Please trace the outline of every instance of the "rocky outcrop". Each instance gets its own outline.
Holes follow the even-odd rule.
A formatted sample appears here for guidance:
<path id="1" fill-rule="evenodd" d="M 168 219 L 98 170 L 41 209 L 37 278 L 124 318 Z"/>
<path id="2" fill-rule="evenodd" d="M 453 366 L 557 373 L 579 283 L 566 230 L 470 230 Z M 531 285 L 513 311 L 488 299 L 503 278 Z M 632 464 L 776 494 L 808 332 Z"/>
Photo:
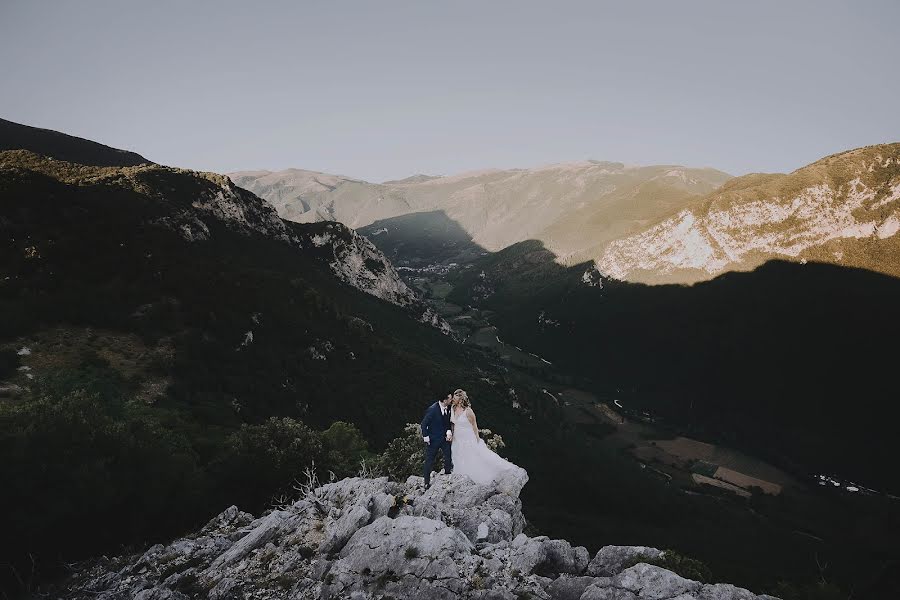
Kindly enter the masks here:
<path id="1" fill-rule="evenodd" d="M 635 600 L 639 599 L 754 600 L 768 598 L 728 584 L 707 584 L 686 579 L 661 567 L 640 562 L 642 558 L 658 560 L 664 553 L 652 547 L 604 546 L 592 558 L 585 547 L 574 547 L 566 540 L 526 536 L 519 492 L 529 477 L 520 469 L 489 485 L 477 485 L 463 475 L 435 476 L 432 486 L 425 491 L 421 477 L 411 477 L 403 483 L 380 479 L 350 478 L 320 486 L 297 501 L 256 518 L 232 506 L 208 522 L 199 532 L 166 544 L 157 544 L 140 554 L 109 559 L 105 557 L 80 565 L 56 598 L 171 600 L 204 597 L 214 600 L 239 599 L 316 599 L 359 598 L 512 599 L 524 597 L 558 600 Z"/>
<path id="2" fill-rule="evenodd" d="M 628 562 L 633 562 L 636 558 L 657 559 L 662 558 L 662 552 L 654 548 L 639 546 L 614 546 L 610 545 L 601 549 L 591 561 L 587 568 L 587 574 L 594 576 L 612 576 L 622 571 Z"/>
<path id="3" fill-rule="evenodd" d="M 900 144 L 894 143 L 857 149 L 826 158 L 786 175 L 747 175 L 730 181 L 702 200 L 635 234 L 615 240 L 598 257 L 596 263 L 602 273 L 613 278 L 652 283 L 667 282 L 690 282 L 708 279 L 729 270 L 750 270 L 772 259 L 821 262 L 864 268 L 895 276 L 900 275 L 900 263 L 897 259 L 900 228 Z"/>
<path id="4" fill-rule="evenodd" d="M 328 265 L 332 273 L 340 280 L 366 293 L 405 308 L 415 320 L 432 326 L 453 339 L 457 337 L 447 322 L 437 314 L 404 282 L 391 262 L 368 238 L 338 222 L 318 222 L 307 224 L 289 224 L 295 241 L 309 254 Z"/>
<path id="5" fill-rule="evenodd" d="M 411 306 L 419 302 L 418 297 L 404 282 L 388 259 L 368 239 L 342 224 L 334 222 L 326 222 L 291 227 L 303 249 L 326 263 L 337 278 L 365 292 L 400 306 Z"/>
<path id="6" fill-rule="evenodd" d="M 418 307 L 417 315 L 427 309 L 411 289 L 406 285 L 388 259 L 367 239 L 341 223 L 327 222 L 299 225 L 282 220 L 270 204 L 236 185 L 226 177 L 210 173 L 195 174 L 184 172 L 203 180 L 203 185 L 189 207 L 183 207 L 158 222 L 178 232 L 188 241 L 204 241 L 210 237 L 211 219 L 246 234 L 258 234 L 288 243 L 326 264 L 338 279 L 364 292 L 402 307 Z"/>

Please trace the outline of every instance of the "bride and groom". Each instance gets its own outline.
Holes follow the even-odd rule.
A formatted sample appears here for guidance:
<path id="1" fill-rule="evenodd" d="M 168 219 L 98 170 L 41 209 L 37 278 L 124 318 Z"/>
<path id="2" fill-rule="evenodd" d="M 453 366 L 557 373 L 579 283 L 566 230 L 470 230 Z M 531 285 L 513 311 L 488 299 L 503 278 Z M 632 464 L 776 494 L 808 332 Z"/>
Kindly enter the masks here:
<path id="1" fill-rule="evenodd" d="M 455 473 L 469 476 L 475 483 L 484 484 L 496 479 L 503 471 L 521 468 L 504 459 L 491 450 L 480 437 L 475 415 L 467 394 L 463 389 L 457 389 L 451 394 L 430 406 L 427 410 L 421 425 L 422 436 L 426 447 L 423 473 L 426 490 L 430 485 L 431 470 L 438 452 L 442 451 L 445 474 Z"/>

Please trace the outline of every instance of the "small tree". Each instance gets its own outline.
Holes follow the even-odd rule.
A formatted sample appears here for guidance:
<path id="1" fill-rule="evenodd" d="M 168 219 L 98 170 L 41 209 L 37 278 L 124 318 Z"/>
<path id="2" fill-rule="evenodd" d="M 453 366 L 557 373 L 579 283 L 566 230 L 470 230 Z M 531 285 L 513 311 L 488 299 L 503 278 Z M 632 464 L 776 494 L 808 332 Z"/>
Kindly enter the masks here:
<path id="1" fill-rule="evenodd" d="M 321 438 L 325 454 L 325 462 L 332 471 L 340 478 L 353 475 L 358 471 L 360 463 L 369 457 L 368 445 L 361 433 L 354 425 L 340 421 L 336 421 L 329 428 L 322 432 Z"/>
<path id="2" fill-rule="evenodd" d="M 425 445 L 422 439 L 420 425 L 415 423 L 408 423 L 404 428 L 402 435 L 391 441 L 386 449 L 380 456 L 378 460 L 378 469 L 394 481 L 403 481 L 412 474 L 420 474 L 424 463 L 425 453 Z M 436 461 L 434 468 L 438 469 L 442 467 L 442 461 L 440 456 Z"/>

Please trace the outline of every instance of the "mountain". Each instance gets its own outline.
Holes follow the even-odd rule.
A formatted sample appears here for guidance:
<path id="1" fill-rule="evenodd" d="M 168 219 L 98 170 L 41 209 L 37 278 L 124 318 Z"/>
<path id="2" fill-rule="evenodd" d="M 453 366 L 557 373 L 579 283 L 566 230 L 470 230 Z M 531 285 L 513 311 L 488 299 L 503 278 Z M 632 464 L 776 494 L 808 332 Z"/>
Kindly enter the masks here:
<path id="1" fill-rule="evenodd" d="M 388 261 L 355 232 L 337 222 L 295 223 L 280 219 L 269 204 L 220 175 L 151 164 L 108 168 L 63 161 L 21 149 L 0 152 L 0 314 L 0 482 L 0 527 L 4 532 L 0 584 L 7 590 L 35 589 L 65 572 L 73 561 L 121 552 L 185 535 L 231 504 L 258 512 L 294 492 L 292 482 L 310 466 L 340 478 L 356 474 L 361 460 L 374 460 L 432 400 L 462 386 L 476 405 L 480 421 L 506 437 L 510 459 L 527 467 L 531 478 L 526 494 L 535 526 L 596 548 L 602 540 L 645 539 L 709 556 L 739 556 L 733 567 L 712 560 L 722 577 L 740 583 L 774 586 L 770 559 L 802 579 L 808 576 L 795 559 L 807 554 L 775 527 L 757 524 L 717 498 L 690 498 L 651 478 L 636 465 L 594 447 L 594 440 L 579 434 L 538 384 L 479 347 L 462 344 L 427 319 L 427 309 L 413 298 Z M 762 555 L 747 540 L 761 538 L 760 530 L 779 539 L 779 552 Z M 734 535 L 723 539 L 699 533 L 710 518 L 730 525 Z"/>
<path id="2" fill-rule="evenodd" d="M 208 521 L 202 529 L 183 538 L 141 549 L 136 553 L 81 564 L 65 582 L 66 592 L 44 595 L 51 598 L 118 597 L 185 599 L 198 596 L 216 600 L 228 598 L 319 599 L 362 597 L 413 599 L 433 597 L 447 600 L 537 598 L 597 600 L 603 599 L 676 598 L 683 600 L 778 600 L 727 584 L 714 583 L 703 564 L 648 546 L 604 546 L 592 556 L 587 548 L 544 536 L 527 535 L 519 492 L 528 479 L 509 478 L 480 486 L 463 476 L 438 477 L 428 490 L 423 490 L 422 477 L 411 477 L 405 482 L 393 482 L 383 478 L 350 478 L 319 486 L 311 484 L 301 498 L 256 518 L 233 505 Z"/>
<path id="3" fill-rule="evenodd" d="M 297 221 L 338 220 L 371 236 L 376 230 L 384 235 L 375 243 L 390 254 L 393 246 L 409 242 L 410 236 L 397 230 L 408 224 L 395 218 L 415 213 L 416 225 L 428 229 L 433 243 L 447 219 L 455 221 L 470 241 L 492 252 L 522 241 L 537 239 L 565 265 L 594 259 L 603 274 L 619 279 L 647 283 L 689 283 L 709 279 L 724 272 L 751 270 L 771 259 L 820 262 L 867 269 L 896 276 L 900 274 L 900 144 L 886 144 L 856 149 L 830 156 L 788 174 L 753 174 L 732 179 L 716 170 L 665 166 L 637 167 L 591 161 L 517 170 L 490 170 L 447 177 L 414 176 L 406 180 L 377 184 L 305 171 L 232 173 L 233 180 L 271 201 L 283 217 Z M 452 248 L 452 237 L 444 245 Z"/>
<path id="4" fill-rule="evenodd" d="M 861 268 L 900 277 L 900 166 L 900 142 L 861 148 L 829 156 L 789 174 L 754 174 L 732 179 L 714 192 L 633 234 L 614 241 L 598 254 L 596 262 L 602 272 L 616 278 L 650 283 L 671 282 L 691 282 L 708 279 L 727 271 L 750 270 L 771 259 L 791 260 L 803 263 L 811 261 Z"/>
<path id="5" fill-rule="evenodd" d="M 301 222 L 336 220 L 356 229 L 401 215 L 440 211 L 459 224 L 476 243 L 490 250 L 496 250 L 527 239 L 540 239 L 564 261 L 571 262 L 597 255 L 611 241 L 641 230 L 647 224 L 678 210 L 727 181 L 730 176 L 714 169 L 694 169 L 677 166 L 629 167 L 617 162 L 584 161 L 528 169 L 488 170 L 441 177 L 414 176 L 405 180 L 375 184 L 343 177 L 293 169 L 279 172 L 239 172 L 230 175 L 235 183 L 250 190 L 271 202 L 283 218 Z"/>
<path id="6" fill-rule="evenodd" d="M 721 579 L 755 589 L 775 590 L 779 581 L 818 582 L 822 574 L 810 556 L 829 560 L 828 578 L 867 595 L 895 564 L 891 509 L 878 498 L 810 495 L 742 498 L 670 484 L 602 438 L 608 427 L 583 428 L 569 419 L 570 408 L 554 398 L 557 388 L 472 343 L 461 343 L 432 322 L 424 305 L 412 300 L 392 266 L 364 240 L 337 222 L 296 223 L 281 220 L 269 204 L 218 175 L 150 164 L 106 167 L 59 160 L 18 148 L 0 154 L 0 326 L 0 528 L 4 533 L 0 585 L 38 592 L 43 580 L 70 570 L 73 561 L 96 555 L 96 563 L 180 537 L 170 550 L 211 542 L 216 549 L 245 538 L 235 553 L 274 532 L 268 527 L 251 534 L 241 516 L 224 536 L 209 536 L 201 530 L 208 517 L 234 504 L 255 513 L 286 504 L 307 468 L 342 479 L 398 449 L 407 462 L 421 447 L 417 432 L 398 447 L 396 436 L 436 398 L 463 386 L 476 406 L 479 422 L 504 435 L 509 458 L 528 469 L 530 481 L 522 493 L 531 521 L 526 536 L 535 541 L 538 531 L 593 549 L 623 543 L 672 548 L 701 560 Z M 571 292 L 604 290 L 616 284 L 590 270 L 553 268 L 554 256 L 537 242 L 523 261 L 544 270 L 546 297 L 515 296 L 494 315 L 499 319 L 525 317 L 519 335 L 528 340 L 536 325 L 553 329 L 572 299 L 584 309 L 602 296 L 555 293 L 563 279 Z M 448 237 L 485 267 L 481 291 L 502 298 L 501 274 L 512 284 L 520 271 L 511 263 L 499 274 L 490 267 L 495 256 L 445 222 L 420 249 L 453 253 L 441 244 Z M 559 335 L 547 347 L 562 364 L 580 352 L 579 370 L 602 366 L 610 384 L 641 379 L 589 360 L 601 336 Z M 195 592 L 182 559 L 168 551 L 152 563 L 188 596 Z M 653 366 L 667 363 L 638 343 L 654 340 L 639 336 L 616 360 L 653 358 Z M 640 307 L 664 326 L 668 297 L 649 293 Z M 159 587 L 154 576 L 124 574 L 108 584 Z M 645 324 L 635 312 L 616 335 L 626 341 Z M 207 546 L 188 559 L 198 568 L 207 557 Z M 556 544 L 526 544 L 537 557 Z M 542 319 L 536 302 L 557 298 Z M 699 379 L 680 381 L 680 400 Z M 690 365 L 690 348 L 671 353 Z M 277 547 L 293 538 L 274 536 L 265 541 Z M 327 505 L 332 520 L 341 519 L 340 506 Z M 419 468 L 405 464 L 399 482 Z M 157 592 L 134 589 L 135 596 L 155 597 Z M 248 555 L 264 561 L 267 546 Z"/>
<path id="7" fill-rule="evenodd" d="M 440 178 L 440 176 L 436 176 L 423 174 L 418 174 L 405 178 L 397 180 L 392 180 L 384 181 L 383 184 L 403 184 L 420 183 Z"/>
<path id="8" fill-rule="evenodd" d="M 134 166 L 142 164 L 153 164 L 149 160 L 133 152 L 116 149 L 96 142 L 50 130 L 28 126 L 0 119 L 0 151 L 20 149 L 32 151 L 37 154 L 59 160 L 94 166 Z"/>
<path id="9" fill-rule="evenodd" d="M 57 134 L 50 137 L 69 150 L 72 163 L 22 149 L 0 151 L 0 314 L 0 452 L 1 524 L 4 532 L 2 585 L 50 576 L 66 561 L 177 533 L 202 524 L 200 518 L 233 502 L 259 509 L 284 490 L 310 461 L 343 476 L 355 473 L 360 460 L 387 443 L 433 400 L 462 385 L 478 400 L 481 413 L 502 431 L 532 430 L 531 418 L 551 409 L 539 393 L 502 370 L 491 357 L 450 337 L 444 324 L 399 277 L 390 262 L 366 239 L 338 222 L 300 224 L 282 220 L 267 202 L 234 185 L 227 177 L 147 163 L 131 166 L 96 166 L 97 146 Z M 20 144 L 37 149 L 46 134 L 36 129 L 37 140 Z M 512 411 L 508 391 L 517 388 L 517 409 Z"/>

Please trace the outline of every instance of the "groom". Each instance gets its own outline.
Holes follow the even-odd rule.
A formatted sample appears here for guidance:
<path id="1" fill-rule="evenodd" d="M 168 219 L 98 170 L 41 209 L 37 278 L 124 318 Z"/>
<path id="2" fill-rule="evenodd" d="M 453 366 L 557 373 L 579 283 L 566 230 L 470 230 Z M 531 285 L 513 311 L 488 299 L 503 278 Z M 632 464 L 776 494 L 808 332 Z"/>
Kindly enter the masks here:
<path id="1" fill-rule="evenodd" d="M 450 403 L 453 395 L 449 394 L 446 398 L 434 403 L 427 410 L 421 424 L 423 440 L 426 445 L 424 468 L 424 483 L 427 490 L 430 486 L 430 475 L 438 450 L 442 450 L 444 463 L 444 473 L 449 475 L 452 471 L 452 457 L 451 452 L 452 430 L 450 411 Z"/>

